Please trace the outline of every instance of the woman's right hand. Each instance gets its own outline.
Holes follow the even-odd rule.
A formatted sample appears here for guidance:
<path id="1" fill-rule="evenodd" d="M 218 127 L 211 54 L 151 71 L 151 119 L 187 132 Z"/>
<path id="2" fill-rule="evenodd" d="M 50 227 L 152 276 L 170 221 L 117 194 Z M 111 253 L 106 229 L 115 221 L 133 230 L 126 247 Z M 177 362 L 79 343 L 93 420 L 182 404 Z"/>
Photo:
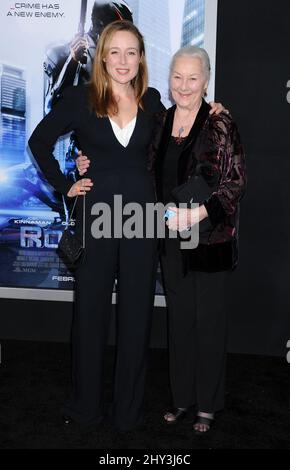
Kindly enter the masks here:
<path id="1" fill-rule="evenodd" d="M 87 193 L 86 192 L 90 191 L 90 190 L 93 185 L 93 181 L 92 183 L 91 179 L 85 178 L 83 178 L 72 185 L 67 195 L 69 197 L 83 196 Z"/>
<path id="2" fill-rule="evenodd" d="M 77 168 L 80 176 L 83 176 L 87 171 L 90 165 L 90 161 L 87 156 L 84 155 L 83 156 L 81 151 L 79 151 L 78 154 L 76 161 Z"/>

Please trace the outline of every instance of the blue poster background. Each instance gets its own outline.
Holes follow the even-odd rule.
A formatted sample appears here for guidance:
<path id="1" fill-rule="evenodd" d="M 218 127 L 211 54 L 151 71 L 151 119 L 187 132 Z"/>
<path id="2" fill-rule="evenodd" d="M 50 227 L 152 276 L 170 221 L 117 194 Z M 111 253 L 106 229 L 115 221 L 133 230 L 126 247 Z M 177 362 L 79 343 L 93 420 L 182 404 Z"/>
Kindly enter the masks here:
<path id="1" fill-rule="evenodd" d="M 27 147 L 28 138 L 37 124 L 49 110 L 47 94 L 52 85 L 49 67 L 54 67 L 55 51 L 68 51 L 62 66 L 68 57 L 70 43 L 78 32 L 82 0 L 64 0 L 57 2 L 24 3 L 1 0 L 0 9 L 0 29 L 5 40 L 0 43 L 0 287 L 18 287 L 73 290 L 73 276 L 57 255 L 57 245 L 65 225 L 69 209 L 61 196 L 50 187 L 35 164 Z M 165 106 L 170 106 L 168 90 L 168 72 L 171 55 L 182 45 L 190 44 L 203 45 L 205 25 L 205 0 L 175 1 L 128 0 L 127 4 L 132 10 L 134 22 L 144 34 L 151 86 L 158 88 Z M 70 135 L 58 140 L 54 152 L 62 171 L 73 180 L 75 167 L 75 149 L 71 147 Z M 88 31 L 91 21 L 91 14 L 94 2 L 88 0 L 83 31 Z M 155 293 L 163 293 L 159 271 Z M 76 85 L 81 69 L 68 84 Z M 61 82 L 63 71 L 59 69 L 57 79 Z"/>

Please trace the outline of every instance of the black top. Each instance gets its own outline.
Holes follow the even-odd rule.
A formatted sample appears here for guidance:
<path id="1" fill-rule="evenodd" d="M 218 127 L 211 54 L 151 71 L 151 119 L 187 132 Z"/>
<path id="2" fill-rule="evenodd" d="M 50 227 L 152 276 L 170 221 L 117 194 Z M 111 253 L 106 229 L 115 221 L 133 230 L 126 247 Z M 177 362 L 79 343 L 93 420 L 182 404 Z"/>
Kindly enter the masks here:
<path id="1" fill-rule="evenodd" d="M 174 202 L 171 192 L 177 185 L 177 175 L 178 161 L 186 138 L 179 139 L 171 135 L 163 165 L 163 192 L 162 190 L 163 198 L 163 202 L 165 205 L 171 202 Z"/>
<path id="2" fill-rule="evenodd" d="M 61 171 L 58 163 L 53 154 L 54 146 L 58 137 L 74 130 L 80 148 L 84 154 L 90 158 L 90 168 L 84 177 L 101 178 L 102 171 L 114 172 L 131 169 L 143 169 L 147 171 L 147 150 L 151 137 L 154 124 L 154 114 L 165 109 L 160 100 L 160 93 L 153 88 L 149 88 L 142 99 L 144 111 L 139 107 L 134 131 L 127 147 L 123 147 L 115 137 L 110 121 L 107 117 L 101 119 L 90 109 L 88 95 L 89 88 L 86 84 L 73 87 L 68 87 L 61 96 L 59 100 L 52 110 L 39 124 L 34 131 L 28 142 L 33 155 L 49 183 L 58 191 L 66 195 L 72 185 L 71 181 L 67 180 Z"/>
<path id="3" fill-rule="evenodd" d="M 232 268 L 233 258 L 233 241 L 222 243 L 212 245 L 200 243 L 196 248 L 191 250 L 190 260 L 181 249 L 183 257 L 185 272 L 188 270 L 195 271 L 204 271 L 209 272 L 213 271 L 226 270 Z M 163 175 L 162 180 L 162 192 L 164 206 L 171 202 L 176 202 L 171 193 L 178 184 L 178 162 L 183 150 L 187 138 L 179 138 L 172 136 L 170 136 L 166 154 L 164 158 L 162 171 Z M 166 248 L 162 243 L 161 247 L 166 253 Z M 176 239 L 172 239 L 168 242 L 176 243 Z"/>

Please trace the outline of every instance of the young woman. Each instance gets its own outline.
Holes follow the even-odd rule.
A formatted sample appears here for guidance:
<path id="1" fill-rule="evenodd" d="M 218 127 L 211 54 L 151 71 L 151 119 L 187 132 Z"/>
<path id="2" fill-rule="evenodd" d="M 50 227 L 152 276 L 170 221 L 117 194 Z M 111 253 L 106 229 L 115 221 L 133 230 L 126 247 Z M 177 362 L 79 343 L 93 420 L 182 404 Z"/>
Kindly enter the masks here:
<path id="1" fill-rule="evenodd" d="M 64 408 L 65 422 L 99 423 L 104 415 L 102 392 L 102 378 L 104 355 L 110 319 L 112 290 L 116 274 L 118 278 L 118 300 L 116 360 L 113 404 L 111 410 L 111 418 L 117 428 L 128 429 L 141 423 L 147 355 L 155 284 L 156 262 L 156 240 L 147 238 L 115 238 L 113 226 L 111 238 L 95 238 L 96 234 L 91 234 L 91 227 L 95 218 L 90 211 L 96 202 L 105 202 L 111 209 L 111 222 L 114 218 L 114 195 L 122 195 L 123 203 L 137 202 L 143 207 L 148 203 L 156 201 L 152 181 L 147 169 L 146 153 L 154 123 L 154 113 L 164 109 L 158 91 L 148 87 L 147 70 L 143 38 L 137 28 L 129 21 L 116 21 L 105 28 L 98 42 L 92 75 L 91 84 L 67 88 L 54 108 L 39 124 L 29 140 L 31 151 L 47 179 L 56 190 L 69 197 L 82 196 L 86 193 L 86 251 L 84 261 L 75 274 L 75 305 L 72 336 L 73 358 L 73 389 L 71 398 Z M 91 163 L 88 176 L 73 184 L 64 178 L 53 155 L 53 148 L 58 136 L 74 130 L 83 153 L 90 157 Z M 77 200 L 77 227 L 81 231 L 82 219 L 82 197 Z"/>

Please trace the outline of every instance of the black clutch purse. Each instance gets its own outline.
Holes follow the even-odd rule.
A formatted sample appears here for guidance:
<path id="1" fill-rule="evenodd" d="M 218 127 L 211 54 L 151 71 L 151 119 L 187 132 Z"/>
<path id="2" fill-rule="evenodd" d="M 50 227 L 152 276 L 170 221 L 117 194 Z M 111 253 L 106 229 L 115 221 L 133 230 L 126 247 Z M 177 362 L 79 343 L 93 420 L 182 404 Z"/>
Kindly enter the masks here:
<path id="1" fill-rule="evenodd" d="M 83 196 L 83 215 L 82 240 L 81 242 L 74 232 L 70 229 L 70 225 L 75 207 L 78 197 L 77 195 L 74 203 L 66 229 L 64 231 L 58 244 L 58 253 L 60 257 L 66 265 L 71 271 L 75 270 L 81 263 L 83 259 L 84 255 L 85 247 L 85 196 Z"/>
<path id="2" fill-rule="evenodd" d="M 173 197 L 176 204 L 182 203 L 186 203 L 189 208 L 191 203 L 201 203 L 210 197 L 214 189 L 210 187 L 205 180 L 202 175 L 193 175 L 189 181 L 173 189 L 171 193 Z M 210 221 L 209 217 L 200 222 L 199 225 L 200 240 L 202 240 L 202 236 L 213 229 L 213 227 Z"/>
<path id="3" fill-rule="evenodd" d="M 189 181 L 173 189 L 171 193 L 177 203 L 188 203 L 186 204 L 195 203 L 201 203 L 212 195 L 213 189 L 209 186 L 205 180 L 202 175 L 196 175 L 191 177 Z"/>

